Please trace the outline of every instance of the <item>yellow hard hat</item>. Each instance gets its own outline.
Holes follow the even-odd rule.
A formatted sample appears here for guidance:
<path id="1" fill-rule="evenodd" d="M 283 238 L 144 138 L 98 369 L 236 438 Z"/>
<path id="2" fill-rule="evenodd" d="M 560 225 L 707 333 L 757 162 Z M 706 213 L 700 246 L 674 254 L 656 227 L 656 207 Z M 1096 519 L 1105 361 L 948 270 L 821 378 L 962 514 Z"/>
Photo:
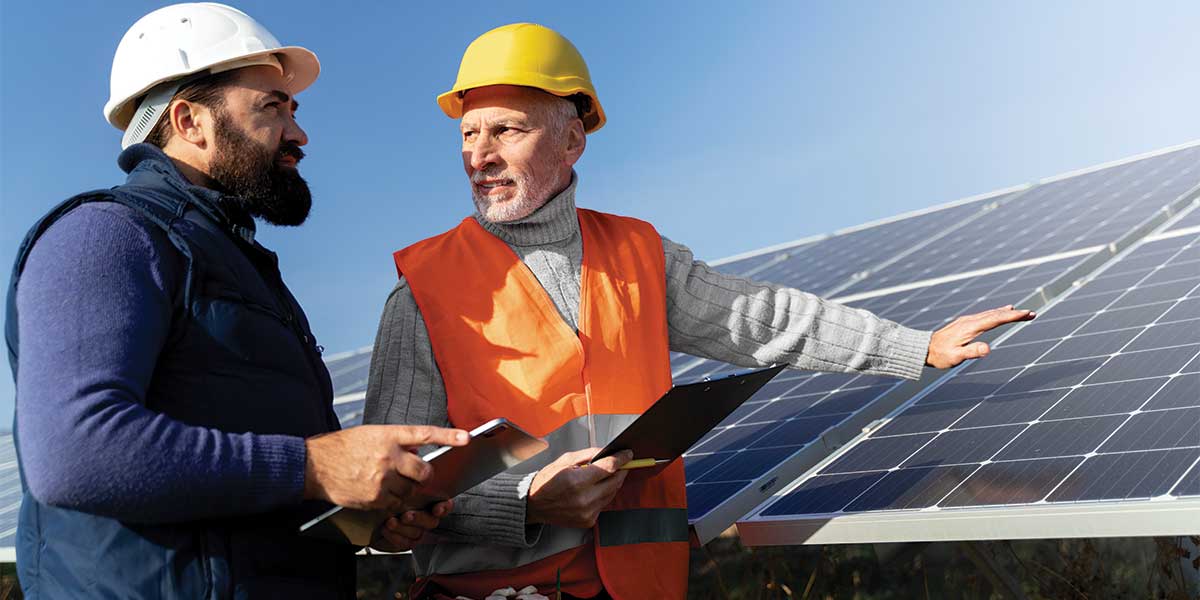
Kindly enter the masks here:
<path id="1" fill-rule="evenodd" d="M 470 89 L 492 85 L 513 85 L 533 87 L 561 97 L 583 94 L 590 100 L 581 116 L 586 133 L 592 133 L 604 125 L 606 118 L 594 88 L 584 59 L 572 43 L 554 30 L 533 23 L 516 23 L 490 30 L 474 40 L 465 51 L 454 86 L 451 90 L 438 96 L 437 101 L 442 110 L 451 118 L 461 118 L 463 110 L 463 95 Z"/>

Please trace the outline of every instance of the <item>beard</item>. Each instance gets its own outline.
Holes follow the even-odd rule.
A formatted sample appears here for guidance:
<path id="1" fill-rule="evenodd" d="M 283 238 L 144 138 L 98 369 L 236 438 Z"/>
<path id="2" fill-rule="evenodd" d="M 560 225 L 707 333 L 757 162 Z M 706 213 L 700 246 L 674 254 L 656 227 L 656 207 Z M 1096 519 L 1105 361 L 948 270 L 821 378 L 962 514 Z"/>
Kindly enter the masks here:
<path id="1" fill-rule="evenodd" d="M 524 173 L 512 172 L 500 168 L 474 172 L 471 178 L 471 185 L 472 198 L 477 211 L 488 221 L 494 223 L 504 223 L 520 220 L 530 215 L 547 203 L 560 187 L 556 181 L 538 180 Z M 475 184 L 488 179 L 510 179 L 517 190 L 505 196 L 501 197 L 493 197 L 483 194 Z"/>
<path id="2" fill-rule="evenodd" d="M 308 218 L 312 204 L 311 191 L 297 169 L 280 165 L 279 160 L 290 155 L 298 163 L 305 155 L 299 146 L 290 142 L 283 142 L 274 150 L 262 146 L 253 141 L 225 115 L 217 115 L 214 132 L 217 148 L 209 175 L 223 190 L 236 197 L 240 207 L 250 214 L 274 225 L 287 226 L 298 226 Z"/>

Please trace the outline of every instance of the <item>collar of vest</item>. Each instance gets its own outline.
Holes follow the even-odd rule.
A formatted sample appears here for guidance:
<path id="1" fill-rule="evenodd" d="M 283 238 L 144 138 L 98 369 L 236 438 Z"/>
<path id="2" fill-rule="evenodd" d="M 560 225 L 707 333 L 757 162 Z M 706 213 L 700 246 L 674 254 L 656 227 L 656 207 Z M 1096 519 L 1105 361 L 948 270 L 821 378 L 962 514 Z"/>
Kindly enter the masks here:
<path id="1" fill-rule="evenodd" d="M 229 197 L 216 190 L 193 184 L 181 173 L 171 158 L 155 145 L 147 143 L 138 143 L 124 150 L 118 157 L 118 166 L 128 174 L 126 185 L 150 188 L 169 194 L 181 193 L 187 195 L 194 205 L 222 227 L 249 243 L 254 245 L 256 229 L 253 218 L 237 206 L 234 198 Z"/>
<path id="2" fill-rule="evenodd" d="M 508 244 L 514 246 L 537 246 L 557 243 L 579 235 L 579 224 L 576 211 L 575 194 L 578 178 L 573 170 L 569 185 L 541 207 L 525 218 L 513 222 L 496 223 L 489 221 L 476 211 L 472 216 L 486 231 Z"/>

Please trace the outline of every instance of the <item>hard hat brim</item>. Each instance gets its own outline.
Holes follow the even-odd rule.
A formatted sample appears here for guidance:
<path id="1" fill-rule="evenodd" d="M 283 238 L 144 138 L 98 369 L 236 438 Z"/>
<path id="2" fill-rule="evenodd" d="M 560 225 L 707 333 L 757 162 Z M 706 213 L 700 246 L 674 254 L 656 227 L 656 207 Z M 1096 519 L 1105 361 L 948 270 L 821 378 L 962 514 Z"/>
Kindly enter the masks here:
<path id="1" fill-rule="evenodd" d="M 216 68 L 228 63 L 268 55 L 276 55 L 280 58 L 285 73 L 290 75 L 289 90 L 292 94 L 298 94 L 313 84 L 320 74 L 320 63 L 315 53 L 303 47 L 295 46 L 286 46 L 242 55 L 228 60 L 206 65 L 184 73 L 180 73 L 151 82 L 133 95 L 119 102 L 110 100 L 104 107 L 104 115 L 107 121 L 118 129 L 124 131 L 128 126 L 140 98 L 154 87 L 167 81 L 178 79 Z"/>

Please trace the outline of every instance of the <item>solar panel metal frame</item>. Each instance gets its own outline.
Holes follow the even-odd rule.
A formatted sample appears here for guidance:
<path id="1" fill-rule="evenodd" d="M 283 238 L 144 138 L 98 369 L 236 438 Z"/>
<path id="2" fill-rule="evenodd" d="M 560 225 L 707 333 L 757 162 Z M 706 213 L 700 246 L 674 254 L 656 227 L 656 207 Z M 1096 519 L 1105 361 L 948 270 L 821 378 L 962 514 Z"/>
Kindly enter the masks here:
<path id="1" fill-rule="evenodd" d="M 773 504 L 852 449 L 888 421 L 884 419 L 871 424 L 842 447 L 822 459 L 736 523 L 742 543 L 749 546 L 813 544 L 911 542 L 1087 537 L 1172 536 L 1181 534 L 1180 523 L 1194 524 L 1188 534 L 1200 534 L 1200 497 L 1122 501 L 1110 500 L 1038 505 L 972 507 L 952 510 L 878 511 L 823 517 L 772 516 L 762 515 Z M 1198 233 L 1194 228 L 1170 231 L 1172 225 L 1191 210 L 1200 211 L 1200 185 L 1154 214 L 1147 221 L 1048 284 L 1025 305 L 1036 310 L 1070 297 L 1088 279 L 1100 274 L 1143 243 Z M 938 375 L 885 415 L 889 418 L 899 414 L 964 369 L 965 365 Z M 1022 330 L 1018 327 L 993 337 L 999 343 Z M 1129 526 L 1136 521 L 1136 530 Z"/>

